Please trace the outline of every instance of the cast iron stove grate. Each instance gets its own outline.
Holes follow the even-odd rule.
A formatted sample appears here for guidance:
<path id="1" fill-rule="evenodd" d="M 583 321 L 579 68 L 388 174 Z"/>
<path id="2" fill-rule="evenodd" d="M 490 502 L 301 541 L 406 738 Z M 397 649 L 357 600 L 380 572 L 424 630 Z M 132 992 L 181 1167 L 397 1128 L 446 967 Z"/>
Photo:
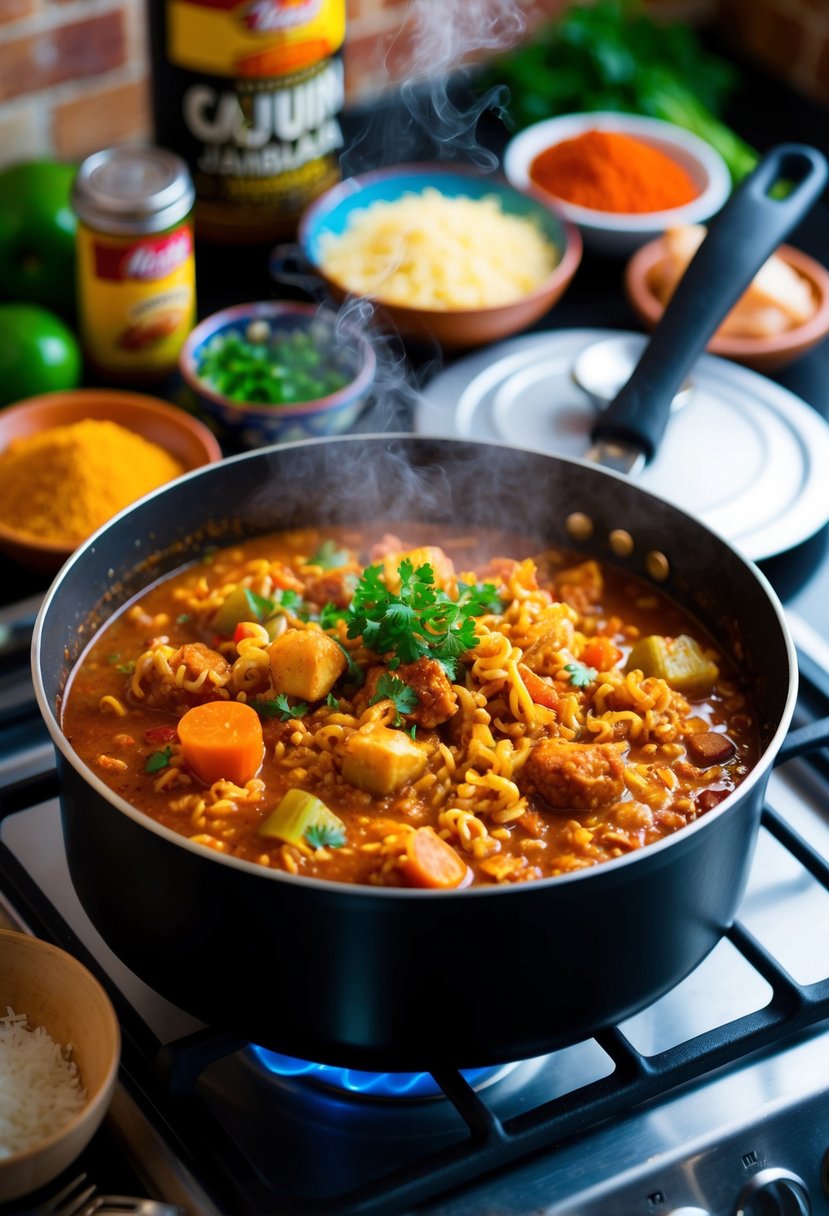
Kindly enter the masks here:
<path id="1" fill-rule="evenodd" d="M 122 1083 L 222 1212 L 300 1216 L 342 1216 L 405 1213 L 543 1150 L 550 1150 L 618 1116 L 774 1045 L 780 1046 L 829 1018 L 829 977 L 805 984 L 796 982 L 779 960 L 738 920 L 727 933 L 727 940 L 771 988 L 771 998 L 764 1006 L 652 1055 L 644 1055 L 617 1026 L 594 1037 L 613 1065 L 608 1075 L 505 1119 L 495 1113 L 489 1090 L 477 1094 L 458 1070 L 438 1070 L 432 1075 L 466 1127 L 461 1139 L 357 1186 L 322 1198 L 282 1194 L 278 1188 L 263 1184 L 263 1174 L 197 1094 L 198 1077 L 213 1061 L 244 1046 L 238 1040 L 210 1029 L 163 1046 L 8 848 L 0 840 L 0 886 L 31 931 L 76 954 L 107 987 L 120 1018 L 124 1038 Z M 825 890 L 829 892 L 829 863 L 767 803 L 761 824 Z M 795 723 L 802 725 L 829 713 L 829 675 L 808 657 L 800 655 L 801 687 Z M 59 795 L 57 773 L 50 771 L 12 783 L 0 792 L 0 819 Z M 829 806 L 829 752 L 825 749 L 801 760 L 823 786 Z"/>

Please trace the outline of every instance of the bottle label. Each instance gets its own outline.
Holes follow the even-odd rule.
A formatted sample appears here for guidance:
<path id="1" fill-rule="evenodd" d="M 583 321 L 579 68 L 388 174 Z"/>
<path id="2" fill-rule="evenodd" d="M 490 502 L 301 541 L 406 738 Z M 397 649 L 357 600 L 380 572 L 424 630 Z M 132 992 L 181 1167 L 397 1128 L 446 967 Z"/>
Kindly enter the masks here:
<path id="1" fill-rule="evenodd" d="M 77 234 L 79 311 L 82 340 L 88 357 L 99 369 L 141 375 L 173 371 L 180 350 L 195 321 L 195 259 L 190 220 L 170 231 L 153 235 L 120 237 L 96 232 L 80 223 Z"/>
<path id="2" fill-rule="evenodd" d="M 233 78 L 261 78 L 292 74 L 334 54 L 343 44 L 345 36 L 345 6 L 342 0 L 171 0 L 167 9 L 168 55 L 171 63 L 188 70 Z"/>
<path id="3" fill-rule="evenodd" d="M 344 143 L 339 117 L 344 105 L 344 71 L 338 52 L 345 38 L 345 0 L 169 0 L 167 7 L 167 58 L 176 76 L 176 112 L 165 117 L 167 137 L 186 160 L 193 176 L 197 197 L 197 226 L 206 206 L 232 215 L 244 211 L 275 217 L 298 215 L 309 201 L 340 180 L 338 153 Z"/>

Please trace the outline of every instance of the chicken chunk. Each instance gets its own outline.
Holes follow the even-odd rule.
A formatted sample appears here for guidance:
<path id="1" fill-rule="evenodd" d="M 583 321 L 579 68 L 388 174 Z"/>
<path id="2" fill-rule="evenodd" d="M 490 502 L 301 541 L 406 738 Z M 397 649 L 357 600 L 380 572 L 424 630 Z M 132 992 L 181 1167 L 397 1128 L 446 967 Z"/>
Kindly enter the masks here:
<path id="1" fill-rule="evenodd" d="M 342 748 L 342 775 L 349 784 L 375 795 L 383 796 L 396 792 L 409 782 L 418 779 L 425 769 L 427 760 L 426 752 L 405 733 L 383 726 L 375 726 L 368 730 L 356 732 L 347 739 Z"/>
<path id="2" fill-rule="evenodd" d="M 423 546 L 405 551 L 399 551 L 387 554 L 382 560 L 384 581 L 390 592 L 397 593 L 401 585 L 398 571 L 400 563 L 404 560 L 410 561 L 415 570 L 424 565 L 430 565 L 434 575 L 434 585 L 447 592 L 455 586 L 456 574 L 453 563 L 444 550 L 436 546 Z"/>
<path id="3" fill-rule="evenodd" d="M 162 674 L 159 668 L 152 664 L 144 678 L 147 683 L 143 699 L 146 705 L 157 707 L 179 715 L 198 704 L 217 699 L 222 695 L 219 690 L 230 682 L 233 670 L 223 655 L 202 643 L 185 643 L 170 654 L 167 661 L 171 674 Z"/>
<path id="4" fill-rule="evenodd" d="M 580 744 L 558 739 L 547 739 L 536 743 L 521 771 L 521 788 L 528 793 L 535 793 L 552 808 L 566 810 L 591 809 L 610 804 L 620 799 L 625 789 L 622 757 L 617 749 L 609 744 Z"/>
<path id="5" fill-rule="evenodd" d="M 268 646 L 274 690 L 307 701 L 317 701 L 326 697 L 347 666 L 347 659 L 340 646 L 328 635 L 317 629 L 287 629 Z"/>
<path id="6" fill-rule="evenodd" d="M 427 729 L 433 729 L 449 720 L 458 709 L 457 696 L 440 662 L 426 657 L 422 657 L 413 662 L 401 665 L 391 673 L 383 666 L 376 666 L 369 671 L 360 698 L 368 706 L 376 696 L 377 684 L 383 674 L 391 674 L 403 682 L 417 694 L 417 704 L 413 711 L 401 714 L 407 721 Z"/>

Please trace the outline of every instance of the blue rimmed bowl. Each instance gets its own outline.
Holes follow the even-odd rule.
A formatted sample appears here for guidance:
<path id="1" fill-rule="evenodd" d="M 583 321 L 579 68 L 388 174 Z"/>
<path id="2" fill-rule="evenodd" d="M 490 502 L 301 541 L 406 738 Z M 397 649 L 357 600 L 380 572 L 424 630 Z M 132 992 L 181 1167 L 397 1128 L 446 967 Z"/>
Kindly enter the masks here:
<path id="1" fill-rule="evenodd" d="M 239 448 L 254 448 L 271 444 L 338 435 L 349 430 L 359 416 L 371 391 L 376 369 L 376 357 L 372 345 L 356 323 L 339 316 L 335 310 L 297 302 L 263 301 L 234 305 L 208 316 L 191 331 L 180 353 L 179 366 L 183 380 L 195 394 L 202 415 L 220 438 Z M 300 332 L 311 337 L 314 345 L 322 354 L 331 356 L 339 369 L 350 377 L 341 389 L 297 403 L 265 404 L 226 395 L 209 382 L 200 371 L 207 348 L 232 334 L 247 338 L 251 325 L 268 326 L 272 338 Z"/>
<path id="2" fill-rule="evenodd" d="M 490 307 L 459 308 L 407 306 L 370 296 L 380 322 L 404 335 L 435 340 L 445 349 L 468 348 L 496 341 L 528 328 L 550 310 L 569 285 L 581 260 L 582 242 L 578 229 L 559 214 L 555 206 L 532 190 L 518 190 L 501 176 L 463 165 L 413 164 L 386 168 L 347 178 L 314 201 L 302 215 L 298 231 L 300 248 L 313 273 L 324 282 L 331 296 L 338 301 L 361 295 L 349 283 L 332 278 L 324 269 L 324 247 L 326 235 L 341 236 L 347 229 L 355 213 L 369 209 L 375 203 L 394 202 L 408 195 L 420 195 L 429 187 L 448 197 L 465 197 L 476 200 L 495 195 L 504 213 L 532 219 L 555 248 L 558 256 L 554 269 L 530 292 L 510 302 Z"/>

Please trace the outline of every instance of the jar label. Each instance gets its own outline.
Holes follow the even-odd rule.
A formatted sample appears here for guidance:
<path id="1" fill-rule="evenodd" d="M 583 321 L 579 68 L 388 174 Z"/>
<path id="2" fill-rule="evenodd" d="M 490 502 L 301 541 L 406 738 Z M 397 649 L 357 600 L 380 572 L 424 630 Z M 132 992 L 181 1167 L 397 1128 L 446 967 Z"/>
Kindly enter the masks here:
<path id="1" fill-rule="evenodd" d="M 123 237 L 95 232 L 80 223 L 77 235 L 79 308 L 82 341 L 90 361 L 100 369 L 144 375 L 174 370 L 180 349 L 195 322 L 195 263 L 190 222 L 157 236 Z"/>
<path id="2" fill-rule="evenodd" d="M 345 6 L 342 0 L 171 0 L 167 7 L 168 56 L 171 63 L 188 70 L 233 78 L 263 78 L 295 73 L 334 54 L 343 44 L 345 36 Z"/>

